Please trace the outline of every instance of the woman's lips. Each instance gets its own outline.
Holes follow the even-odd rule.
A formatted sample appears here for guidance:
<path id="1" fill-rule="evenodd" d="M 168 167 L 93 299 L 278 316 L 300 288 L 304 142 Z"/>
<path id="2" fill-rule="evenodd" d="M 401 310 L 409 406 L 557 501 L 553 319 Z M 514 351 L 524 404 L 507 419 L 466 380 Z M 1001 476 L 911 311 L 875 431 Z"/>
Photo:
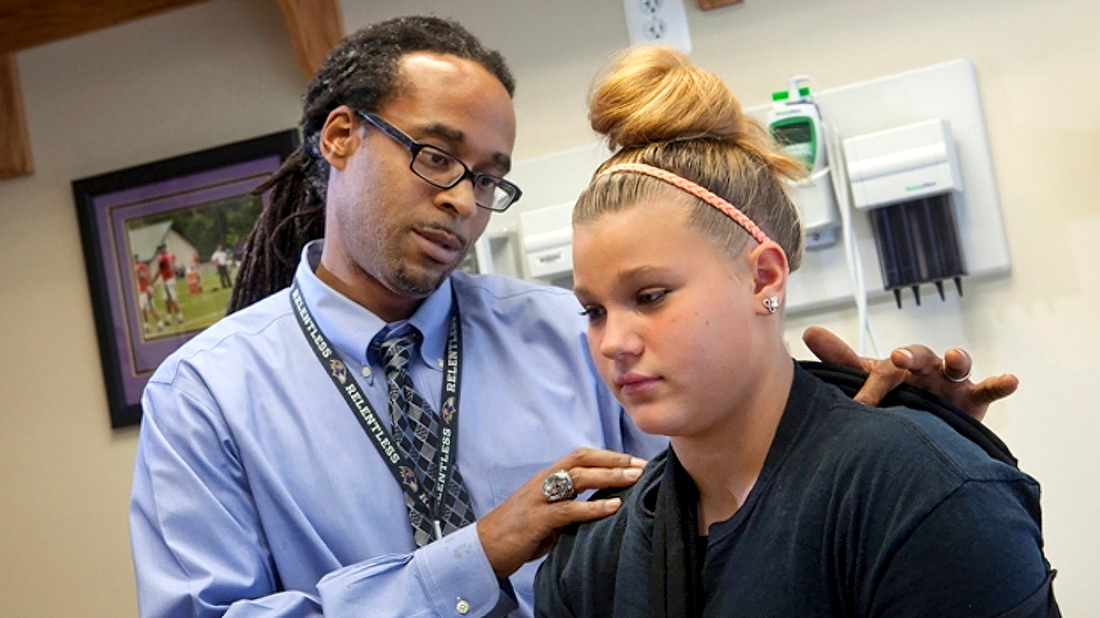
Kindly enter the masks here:
<path id="1" fill-rule="evenodd" d="M 629 373 L 616 376 L 615 381 L 619 388 L 621 394 L 625 396 L 630 396 L 643 394 L 653 389 L 659 381 L 658 377 L 642 375 L 635 373 Z"/>

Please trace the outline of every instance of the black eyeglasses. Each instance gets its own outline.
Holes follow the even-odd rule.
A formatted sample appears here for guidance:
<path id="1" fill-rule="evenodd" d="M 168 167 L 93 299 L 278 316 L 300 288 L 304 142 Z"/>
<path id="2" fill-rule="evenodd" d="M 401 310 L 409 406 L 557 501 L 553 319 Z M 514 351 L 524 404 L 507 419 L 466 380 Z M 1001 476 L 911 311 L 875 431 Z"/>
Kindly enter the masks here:
<path id="1" fill-rule="evenodd" d="M 417 142 L 403 132 L 375 114 L 359 111 L 359 116 L 407 148 L 411 155 L 410 170 L 423 180 L 439 188 L 446 189 L 453 187 L 465 179 L 470 178 L 473 185 L 475 201 L 478 206 L 497 212 L 503 212 L 520 198 L 522 193 L 518 186 L 508 181 L 496 176 L 473 172 L 460 160 L 450 153 L 431 145 Z"/>

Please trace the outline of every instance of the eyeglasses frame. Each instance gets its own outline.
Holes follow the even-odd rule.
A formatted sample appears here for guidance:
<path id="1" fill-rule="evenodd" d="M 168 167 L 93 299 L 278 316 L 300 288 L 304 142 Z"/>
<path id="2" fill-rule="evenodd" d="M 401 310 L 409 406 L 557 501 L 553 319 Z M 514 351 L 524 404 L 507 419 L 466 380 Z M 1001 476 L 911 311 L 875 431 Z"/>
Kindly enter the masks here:
<path id="1" fill-rule="evenodd" d="M 514 192 L 514 196 L 502 209 L 484 205 L 475 201 L 478 206 L 494 212 L 504 212 L 521 198 L 522 192 L 518 186 L 511 182 L 495 175 L 479 173 L 471 170 L 463 161 L 453 154 L 434 145 L 418 142 L 396 127 L 376 114 L 357 110 L 357 114 L 369 123 L 405 147 L 410 153 L 409 169 L 418 177 L 432 185 L 441 189 L 450 189 L 469 177 L 475 188 L 480 179 L 485 178 L 493 180 L 497 186 L 504 187 L 506 192 Z M 455 160 L 463 168 L 463 174 L 449 184 L 443 184 L 426 177 L 415 169 L 414 164 L 418 155 L 424 148 L 429 148 Z"/>

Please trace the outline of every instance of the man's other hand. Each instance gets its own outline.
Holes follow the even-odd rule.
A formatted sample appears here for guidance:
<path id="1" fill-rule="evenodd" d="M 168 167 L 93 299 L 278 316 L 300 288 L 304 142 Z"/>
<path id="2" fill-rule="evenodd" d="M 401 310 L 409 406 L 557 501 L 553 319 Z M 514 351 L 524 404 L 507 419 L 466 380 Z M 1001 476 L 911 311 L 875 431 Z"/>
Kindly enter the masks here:
<path id="1" fill-rule="evenodd" d="M 818 327 L 810 327 L 803 334 L 803 340 L 812 353 L 822 361 L 867 372 L 869 378 L 854 399 L 868 405 L 876 405 L 892 390 L 903 383 L 928 391 L 950 402 L 977 420 L 982 421 L 991 403 L 1015 393 L 1020 380 L 1014 375 L 1007 374 L 991 377 L 976 383 L 969 379 L 972 363 L 970 355 L 962 349 L 954 348 L 947 350 L 942 358 L 925 346 L 917 344 L 895 349 L 888 359 L 877 359 L 858 356 L 845 342 L 828 330 Z"/>

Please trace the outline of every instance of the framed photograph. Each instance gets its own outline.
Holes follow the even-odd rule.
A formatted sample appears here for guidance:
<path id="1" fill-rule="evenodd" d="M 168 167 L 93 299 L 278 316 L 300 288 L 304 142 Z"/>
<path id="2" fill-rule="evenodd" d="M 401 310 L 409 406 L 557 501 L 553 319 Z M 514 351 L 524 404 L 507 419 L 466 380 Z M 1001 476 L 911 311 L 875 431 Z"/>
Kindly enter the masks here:
<path id="1" fill-rule="evenodd" d="M 158 365 L 183 343 L 224 316 L 244 243 L 268 197 L 252 195 L 253 189 L 274 173 L 299 144 L 297 130 L 290 130 L 72 182 L 79 221 L 113 428 L 137 424 L 141 418 L 140 398 L 146 382 Z"/>

